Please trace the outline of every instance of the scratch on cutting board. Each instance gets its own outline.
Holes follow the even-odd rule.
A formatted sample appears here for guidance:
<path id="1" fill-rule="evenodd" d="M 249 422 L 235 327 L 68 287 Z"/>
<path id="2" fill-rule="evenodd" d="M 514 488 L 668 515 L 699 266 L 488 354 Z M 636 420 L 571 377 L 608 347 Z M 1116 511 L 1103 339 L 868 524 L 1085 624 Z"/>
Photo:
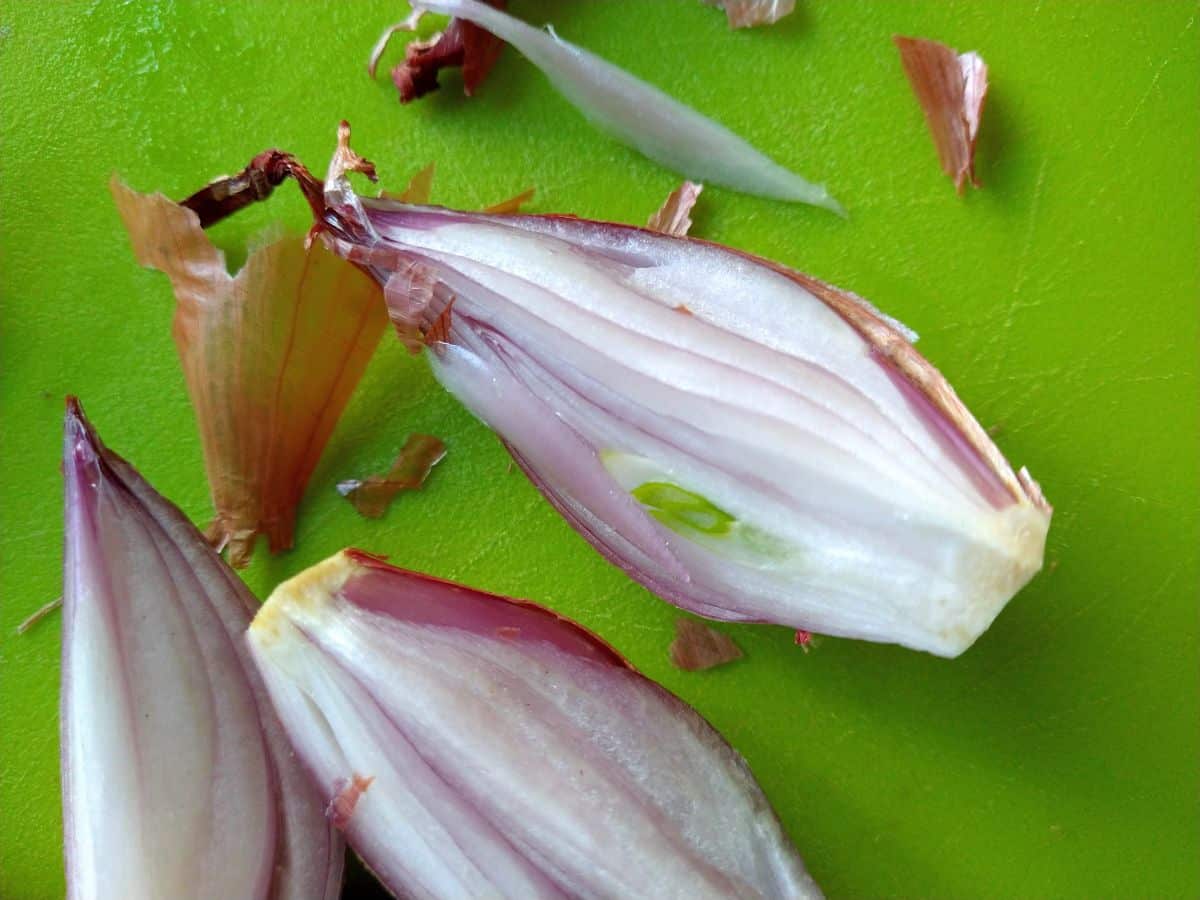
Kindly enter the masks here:
<path id="1" fill-rule="evenodd" d="M 1036 225 L 1040 214 L 1041 204 L 1045 186 L 1048 158 L 1043 158 L 1036 179 L 1024 243 L 1018 259 L 1018 267 L 1013 289 L 1014 300 L 1021 292 L 1027 280 L 1028 260 L 1033 247 Z"/>
<path id="2" fill-rule="evenodd" d="M 486 540 L 476 544 L 471 554 L 465 558 L 459 559 L 456 564 L 461 568 L 469 569 L 497 549 L 523 537 L 519 530 L 509 529 L 502 529 L 495 532 Z M 521 520 L 542 505 L 542 498 L 536 495 L 529 498 L 518 511 L 513 514 L 514 520 Z"/>
<path id="3" fill-rule="evenodd" d="M 993 378 L 997 378 L 1006 369 L 1011 343 L 1010 336 L 1018 312 L 1023 309 L 1035 307 L 1040 304 L 1040 300 L 1022 300 L 1022 292 L 1028 279 L 1029 260 L 1035 243 L 1036 230 L 1042 207 L 1042 200 L 1045 188 L 1048 157 L 1043 157 L 1035 182 L 1023 244 L 1018 256 L 1015 278 L 1003 322 L 989 343 L 995 347 L 1001 348 L 1001 352 L 990 354 L 995 361 L 993 365 Z"/>
<path id="4" fill-rule="evenodd" d="M 1122 133 L 1129 129 L 1157 86 L 1165 69 L 1171 63 L 1178 52 L 1183 38 L 1194 26 L 1197 17 L 1194 12 L 1192 16 L 1176 38 L 1176 45 L 1163 59 L 1154 72 L 1150 84 L 1137 102 L 1121 128 Z M 1111 154 L 1112 145 L 1109 150 Z"/>
<path id="5" fill-rule="evenodd" d="M 1194 12 L 1176 38 L 1175 45 L 1162 59 L 1154 70 L 1149 84 L 1136 102 L 1100 158 L 1101 164 L 1115 152 L 1120 141 L 1130 129 L 1156 89 L 1165 70 L 1172 63 L 1182 47 L 1183 39 L 1196 24 L 1197 14 Z M 1107 190 L 1107 185 L 1102 185 L 1097 192 L 1097 198 Z"/>

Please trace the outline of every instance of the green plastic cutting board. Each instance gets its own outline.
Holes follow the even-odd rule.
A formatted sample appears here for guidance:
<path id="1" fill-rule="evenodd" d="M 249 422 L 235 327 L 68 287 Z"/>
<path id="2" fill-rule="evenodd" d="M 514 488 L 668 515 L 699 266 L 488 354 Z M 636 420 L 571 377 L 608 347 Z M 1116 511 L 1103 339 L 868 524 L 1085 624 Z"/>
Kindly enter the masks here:
<path id="1" fill-rule="evenodd" d="M 510 466 L 499 442 L 432 381 L 425 366 L 387 337 L 326 451 L 300 511 L 296 550 L 270 559 L 262 548 L 246 578 L 258 593 L 347 544 L 386 554 L 398 563 L 483 588 L 542 600 L 600 632 L 645 671 L 698 707 L 747 758 L 822 887 L 833 897 L 1193 897 L 1200 893 L 1197 650 L 1197 359 L 1200 43 L 1196 4 L 967 0 L 926 4 L 801 0 L 797 13 L 773 29 L 729 33 L 721 13 L 692 0 L 557 3 L 511 0 L 518 15 L 545 23 L 717 118 L 808 178 L 826 182 L 851 213 L 847 222 L 822 211 L 706 189 L 697 218 L 698 234 L 779 260 L 866 296 L 922 333 L 921 344 L 1016 465 L 1028 465 L 1056 507 L 1044 570 L 965 656 L 951 662 L 892 647 L 824 638 L 806 656 L 782 627 L 730 627 L 747 659 L 704 675 L 676 672 L 665 656 L 677 613 L 603 562 Z M 402 109 L 386 77 L 368 81 L 363 62 L 379 31 L 407 11 L 388 2 L 4 2 L 0 7 L 0 402 L 0 897 L 25 900 L 63 895 L 57 728 L 59 618 L 17 638 L 15 624 L 60 591 L 62 396 L 78 392 L 105 439 L 199 523 L 211 515 L 198 440 L 170 334 L 173 300 L 165 277 L 136 266 L 105 186 L 114 169 L 136 187 L 180 197 L 270 146 L 288 148 L 321 172 L 342 116 L 392 188 L 436 160 L 435 201 L 474 208 L 537 186 L 533 209 L 642 223 L 678 178 L 593 131 L 532 66 L 508 50 L 477 97 L 465 99 L 453 74 L 442 92 Z M 932 37 L 985 56 L 992 78 L 977 159 L 984 188 L 959 198 L 942 172 L 891 42 L 894 32 Z M 401 497 L 383 521 L 365 521 L 333 490 L 337 480 L 383 469 L 412 430 L 443 435 L 450 452 L 423 492 Z M 236 263 L 243 240 L 279 217 L 299 231 L 308 221 L 297 191 L 290 189 L 214 231 Z M 360 872 L 347 896 L 372 890 Z"/>

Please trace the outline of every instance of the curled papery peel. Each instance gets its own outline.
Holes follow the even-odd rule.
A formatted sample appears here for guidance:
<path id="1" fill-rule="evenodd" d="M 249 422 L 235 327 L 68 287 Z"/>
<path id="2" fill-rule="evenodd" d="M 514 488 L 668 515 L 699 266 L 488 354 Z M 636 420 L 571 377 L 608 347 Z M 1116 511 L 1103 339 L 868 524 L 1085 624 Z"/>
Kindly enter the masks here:
<path id="1" fill-rule="evenodd" d="M 903 67 L 924 114 L 943 169 L 952 180 L 960 194 L 968 181 L 975 187 L 981 186 L 975 172 L 975 150 L 982 112 L 988 89 L 988 68 L 980 55 L 974 52 L 959 54 L 950 47 L 935 41 L 896 35 L 893 40 L 899 51 Z"/>
<path id="2" fill-rule="evenodd" d="M 325 821 L 322 805 L 289 746 L 241 639 L 257 603 L 180 512 L 151 488 L 128 463 L 105 448 L 73 400 L 68 405 L 64 453 L 66 492 L 61 760 L 68 895 L 81 900 L 176 898 L 275 898 L 279 900 L 332 900 L 339 895 L 344 851 L 340 836 Z"/>
<path id="3" fill-rule="evenodd" d="M 565 216 L 493 216 L 356 197 L 341 178 L 314 207 L 328 246 L 380 280 L 396 327 L 425 331 L 435 376 L 503 439 L 524 469 L 560 512 L 605 555 L 644 585 L 673 603 L 712 618 L 774 622 L 802 630 L 902 644 L 948 657 L 964 652 L 1041 565 L 1051 509 L 1027 471 L 1015 472 L 942 376 L 912 345 L 913 334 L 860 298 L 775 263 L 704 241 Z"/>
<path id="4" fill-rule="evenodd" d="M 348 841 L 384 883 L 399 896 L 423 898 L 796 898 L 821 896 L 744 762 L 695 711 L 633 670 L 613 649 L 588 631 L 544 608 L 393 568 L 359 551 L 345 551 L 280 586 L 265 603 L 248 632 L 248 642 L 292 743 L 344 824 Z"/>
<path id="5" fill-rule="evenodd" d="M 218 547 L 227 548 L 232 566 L 248 565 L 258 534 L 266 535 L 273 553 L 292 546 L 296 510 L 310 477 L 388 322 L 375 285 L 318 243 L 308 246 L 301 236 L 276 236 L 254 248 L 236 277 L 227 272 L 223 253 L 211 243 L 196 212 L 161 195 L 134 192 L 114 176 L 109 185 L 139 262 L 168 274 L 177 300 L 172 330 L 199 428 L 215 515 L 207 534 Z"/>
<path id="6" fill-rule="evenodd" d="M 368 476 L 364 479 L 350 479 L 338 483 L 338 491 L 356 507 L 360 513 L 369 518 L 379 518 L 384 514 L 395 495 L 401 492 L 420 488 L 434 466 L 444 458 L 446 450 L 442 441 L 430 435 L 417 434 L 410 436 L 390 469 L 385 474 Z"/>

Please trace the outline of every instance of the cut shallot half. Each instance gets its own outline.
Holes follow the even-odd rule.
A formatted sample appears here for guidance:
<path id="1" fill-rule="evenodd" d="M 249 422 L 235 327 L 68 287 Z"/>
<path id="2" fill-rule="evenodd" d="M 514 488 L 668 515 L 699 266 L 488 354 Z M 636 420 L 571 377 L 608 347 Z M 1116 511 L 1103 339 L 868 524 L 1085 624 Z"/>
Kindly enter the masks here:
<path id="1" fill-rule="evenodd" d="M 237 178 L 223 179 L 178 205 L 161 194 L 138 194 L 114 176 L 109 185 L 140 264 L 163 271 L 171 280 L 177 302 L 172 330 L 199 428 L 215 515 L 207 534 L 218 547 L 227 548 L 232 566 L 248 565 L 258 534 L 266 534 L 272 553 L 292 546 L 296 511 L 310 477 L 388 322 L 376 285 L 319 243 L 309 245 L 301 235 L 270 238 L 253 250 L 236 277 L 228 274 L 223 253 L 212 244 L 202 227 L 261 197 L 251 190 L 230 194 L 255 180 L 245 173 Z M 263 166 L 252 165 L 245 170 L 263 180 Z"/>
<path id="2" fill-rule="evenodd" d="M 952 658 L 967 649 L 1041 566 L 1052 509 L 1026 470 L 1015 471 L 938 371 L 916 351 L 913 333 L 854 295 L 760 257 L 696 239 L 568 216 L 482 214 L 358 197 L 336 165 L 320 194 L 311 175 L 301 178 L 322 238 L 339 255 L 361 266 L 382 284 L 392 320 L 401 331 L 424 333 L 435 377 L 504 440 L 516 460 L 567 521 L 629 575 L 671 603 L 713 619 L 778 623 L 806 631 L 899 644 Z"/>
<path id="3" fill-rule="evenodd" d="M 696 711 L 637 672 L 600 638 L 545 608 L 395 568 L 359 551 L 349 549 L 277 587 L 256 617 L 246 637 L 291 742 L 318 785 L 351 846 L 396 896 L 453 900 L 461 898 L 804 898 L 821 896 L 744 761 Z"/>
<path id="4" fill-rule="evenodd" d="M 65 438 L 66 518 L 61 715 L 61 757 L 68 896 L 76 900 L 179 898 L 270 898 L 274 900 L 333 900 L 339 895 L 344 852 L 341 836 L 325 820 L 322 804 L 287 741 L 244 645 L 243 634 L 259 604 L 180 512 L 152 489 L 127 462 L 105 448 L 73 399 L 68 401 Z"/>
<path id="5" fill-rule="evenodd" d="M 715 183 L 748 194 L 815 205 L 845 216 L 843 208 L 822 185 L 814 184 L 777 163 L 730 130 L 619 67 L 559 37 L 551 30 L 541 31 L 479 0 L 416 0 L 414 7 L 452 16 L 455 24 L 470 22 L 510 44 L 547 76 L 555 88 L 596 126 L 656 162 L 695 180 Z M 409 26 L 411 19 L 385 32 L 371 57 L 377 59 L 390 35 Z"/>

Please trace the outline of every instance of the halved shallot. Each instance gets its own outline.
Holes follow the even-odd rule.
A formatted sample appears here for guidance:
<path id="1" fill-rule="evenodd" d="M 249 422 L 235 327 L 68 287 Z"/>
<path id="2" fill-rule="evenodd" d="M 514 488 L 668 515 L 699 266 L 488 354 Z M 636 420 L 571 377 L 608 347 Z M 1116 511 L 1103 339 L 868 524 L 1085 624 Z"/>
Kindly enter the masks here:
<path id="1" fill-rule="evenodd" d="M 74 900 L 153 900 L 159 898 L 334 900 L 340 891 L 344 851 L 341 837 L 326 821 L 321 803 L 287 741 L 243 644 L 243 633 L 258 603 L 182 514 L 148 485 L 129 464 L 104 446 L 73 399 L 68 402 L 64 454 L 66 493 L 61 753 L 68 894 Z"/>
<path id="2" fill-rule="evenodd" d="M 321 236 L 337 254 L 359 265 L 382 284 L 393 322 L 404 332 L 424 331 L 433 372 L 446 387 L 501 436 L 519 463 L 560 512 L 607 557 L 664 599 L 711 618 L 779 623 L 808 631 L 901 644 L 945 656 L 958 656 L 985 630 L 1011 597 L 1040 569 L 1052 509 L 1026 470 L 1015 471 L 938 371 L 916 351 L 912 333 L 860 298 L 776 263 L 713 243 L 616 224 L 552 215 L 488 215 L 360 197 L 350 188 L 343 166 L 333 166 L 321 193 L 314 178 L 303 176 Z"/>
<path id="3" fill-rule="evenodd" d="M 821 896 L 742 758 L 693 709 L 634 670 L 600 638 L 547 609 L 398 569 L 352 549 L 325 561 L 277 588 L 249 627 L 248 642 L 295 749 L 319 785 L 351 845 L 391 891 L 402 897 L 449 898 L 800 898 Z"/>

